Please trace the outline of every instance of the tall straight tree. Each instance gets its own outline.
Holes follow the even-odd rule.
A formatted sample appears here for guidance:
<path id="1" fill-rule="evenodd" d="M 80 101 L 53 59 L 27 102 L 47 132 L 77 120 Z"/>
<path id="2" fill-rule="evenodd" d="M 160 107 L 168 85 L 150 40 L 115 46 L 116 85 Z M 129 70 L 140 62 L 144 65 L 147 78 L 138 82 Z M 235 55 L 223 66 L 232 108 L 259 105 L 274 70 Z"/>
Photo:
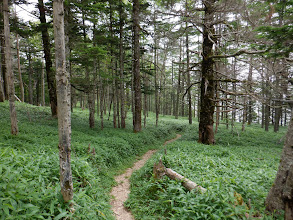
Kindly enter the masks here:
<path id="1" fill-rule="evenodd" d="M 45 9 L 44 5 L 43 0 L 38 0 L 38 6 L 40 14 L 40 20 L 41 24 L 40 24 L 42 35 L 43 46 L 45 57 L 45 65 L 47 77 L 47 82 L 48 86 L 50 103 L 51 109 L 51 113 L 53 117 L 57 117 L 57 103 L 56 90 L 56 86 L 54 77 L 54 73 L 52 68 L 51 49 L 50 41 L 49 37 L 48 28 L 48 24 L 46 21 Z"/>
<path id="2" fill-rule="evenodd" d="M 213 68 L 214 64 L 213 58 L 211 56 L 213 53 L 213 47 L 216 40 L 213 34 L 215 33 L 214 24 L 215 5 L 214 4 L 218 1 L 214 0 L 203 0 L 204 8 L 203 41 L 202 46 L 203 50 L 202 57 L 202 68 L 201 72 L 202 76 L 201 83 L 200 110 L 199 133 L 199 142 L 205 144 L 214 144 L 213 117 L 215 106 L 214 100 L 216 83 L 214 79 L 214 72 Z"/>
<path id="3" fill-rule="evenodd" d="M 15 99 L 14 94 L 15 96 L 14 81 L 14 77 L 12 67 L 11 45 L 10 40 L 10 32 L 9 19 L 9 15 L 8 0 L 3 0 L 3 4 L 4 30 L 5 51 L 4 57 L 5 57 L 6 72 L 6 76 L 8 84 L 8 88 L 9 102 L 10 109 L 11 129 L 11 134 L 16 135 L 18 134 L 18 128 L 16 111 L 15 106 Z"/>
<path id="4" fill-rule="evenodd" d="M 0 101 L 2 102 L 6 100 L 8 100 L 8 87 L 6 79 L 6 71 L 5 58 L 4 53 L 5 55 L 5 44 L 4 35 L 2 34 L 0 34 L 1 50 L 1 76 L 0 78 L 2 85 L 1 84 L 2 89 L 0 92 Z M 0 22 L 1 20 L 0 27 L 0 33 L 4 33 L 4 28 L 3 19 L 4 21 L 3 14 L 3 0 L 0 4 Z"/>
<path id="5" fill-rule="evenodd" d="M 189 47 L 189 39 L 188 26 L 188 22 L 186 21 L 186 40 L 186 65 L 187 71 L 186 69 L 187 83 L 187 88 L 189 88 L 191 83 L 190 80 L 190 69 L 189 71 L 190 65 L 188 64 L 190 64 Z M 191 89 L 188 89 L 187 93 L 188 105 L 188 114 L 189 124 L 192 124 L 192 106 L 191 93 Z M 186 0 L 185 6 L 186 14 L 188 9 L 188 4 Z"/>
<path id="6" fill-rule="evenodd" d="M 22 77 L 20 62 L 20 56 L 19 43 L 18 34 L 16 34 L 16 41 L 17 55 L 18 71 L 19 76 L 19 80 L 20 94 L 21 94 L 20 98 L 23 103 L 24 101 L 24 89 Z"/>
<path id="7" fill-rule="evenodd" d="M 60 173 L 60 178 L 61 192 L 63 196 L 65 202 L 67 202 L 73 198 L 73 185 L 72 181 L 71 160 L 71 117 L 70 90 L 69 73 L 67 72 L 66 65 L 65 43 L 64 24 L 64 11 L 63 0 L 53 0 L 53 20 L 54 28 L 55 50 L 56 74 L 57 95 L 58 107 L 58 122 L 59 144 Z"/>
<path id="8" fill-rule="evenodd" d="M 140 30 L 139 23 L 139 0 L 133 0 L 133 54 L 133 76 L 134 96 L 134 120 L 133 129 L 135 133 L 141 131 L 141 112 L 142 108 L 141 99 L 141 93 L 140 72 L 140 55 L 139 34 L 139 28 Z"/>
<path id="9" fill-rule="evenodd" d="M 119 28 L 120 26 L 119 32 L 119 36 L 120 40 L 119 45 L 119 58 L 120 76 L 120 88 L 121 106 L 121 128 L 125 128 L 126 127 L 125 122 L 126 115 L 125 114 L 125 100 L 124 81 L 124 47 L 123 43 L 124 31 L 124 22 L 125 18 L 123 5 L 123 1 L 121 0 L 120 0 L 119 5 Z"/>

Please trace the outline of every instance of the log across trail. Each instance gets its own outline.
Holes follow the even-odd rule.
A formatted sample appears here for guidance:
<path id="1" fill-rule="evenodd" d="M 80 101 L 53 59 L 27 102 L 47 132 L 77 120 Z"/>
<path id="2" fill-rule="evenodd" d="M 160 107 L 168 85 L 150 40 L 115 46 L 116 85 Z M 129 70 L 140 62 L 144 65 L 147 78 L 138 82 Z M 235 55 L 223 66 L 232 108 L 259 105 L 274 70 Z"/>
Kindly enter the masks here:
<path id="1" fill-rule="evenodd" d="M 147 161 L 156 151 L 157 150 L 149 150 L 149 151 L 145 153 L 141 159 L 134 163 L 133 167 L 127 169 L 125 173 L 122 174 L 115 177 L 115 181 L 119 184 L 118 185 L 112 188 L 111 195 L 113 198 L 110 203 L 112 207 L 112 210 L 117 220 L 134 220 L 134 218 L 129 210 L 128 210 L 124 207 L 124 203 L 127 199 L 130 192 L 130 183 L 129 179 L 133 172 L 139 169 L 144 166 L 144 165 Z M 176 137 L 176 138 L 169 140 L 164 143 L 164 145 L 168 144 L 176 140 L 182 136 L 178 133 Z"/>

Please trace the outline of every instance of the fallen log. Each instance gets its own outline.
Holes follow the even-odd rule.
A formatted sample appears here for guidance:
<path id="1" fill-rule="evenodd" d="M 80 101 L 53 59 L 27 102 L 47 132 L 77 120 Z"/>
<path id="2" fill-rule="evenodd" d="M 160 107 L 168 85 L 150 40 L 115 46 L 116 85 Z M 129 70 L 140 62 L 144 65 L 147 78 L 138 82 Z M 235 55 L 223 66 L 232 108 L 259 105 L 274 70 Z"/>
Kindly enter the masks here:
<path id="1" fill-rule="evenodd" d="M 160 179 L 165 175 L 169 177 L 170 179 L 180 181 L 185 188 L 190 191 L 193 190 L 199 191 L 202 193 L 203 193 L 207 190 L 201 186 L 197 185 L 197 184 L 181 175 L 169 168 L 166 168 L 163 164 L 161 158 L 158 164 L 155 163 L 153 169 L 155 179 Z"/>

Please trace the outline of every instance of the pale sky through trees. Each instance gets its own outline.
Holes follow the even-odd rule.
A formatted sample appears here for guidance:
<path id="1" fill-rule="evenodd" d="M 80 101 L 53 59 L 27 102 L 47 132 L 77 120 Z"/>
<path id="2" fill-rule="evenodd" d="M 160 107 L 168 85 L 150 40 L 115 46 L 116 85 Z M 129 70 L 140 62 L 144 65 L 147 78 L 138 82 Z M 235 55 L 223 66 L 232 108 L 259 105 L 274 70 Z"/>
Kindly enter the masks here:
<path id="1" fill-rule="evenodd" d="M 36 9 L 35 7 L 38 1 L 36 0 L 28 0 L 29 4 L 25 5 L 25 4 L 18 5 L 14 5 L 14 10 L 16 10 L 17 15 L 22 18 L 25 22 L 32 21 L 37 21 L 39 18 L 32 14 L 31 12 Z"/>

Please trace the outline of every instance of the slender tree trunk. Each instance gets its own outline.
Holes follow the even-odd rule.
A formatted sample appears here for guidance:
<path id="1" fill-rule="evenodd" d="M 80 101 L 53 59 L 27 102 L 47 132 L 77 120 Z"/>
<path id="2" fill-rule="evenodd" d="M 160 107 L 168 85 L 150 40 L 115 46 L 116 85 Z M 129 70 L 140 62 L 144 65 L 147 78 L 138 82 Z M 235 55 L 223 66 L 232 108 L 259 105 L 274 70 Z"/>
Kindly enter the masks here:
<path id="1" fill-rule="evenodd" d="M 32 64 L 31 51 L 29 47 L 29 51 L 27 53 L 27 57 L 29 65 L 28 79 L 29 81 L 29 104 L 33 104 L 33 85 L 32 81 L 33 71 Z"/>
<path id="2" fill-rule="evenodd" d="M 1 65 L 2 65 L 0 61 L 0 102 L 4 102 L 5 100 L 4 87 L 3 83 L 4 85 L 4 81 L 2 75 L 2 71 L 1 71 L 2 69 Z"/>
<path id="3" fill-rule="evenodd" d="M 181 88 L 181 64 L 182 60 L 181 53 L 182 55 L 181 39 L 179 39 L 179 59 L 178 76 L 177 87 L 176 104 L 176 111 L 175 118 L 178 119 L 179 113 L 180 98 Z"/>
<path id="4" fill-rule="evenodd" d="M 214 72 L 213 68 L 214 62 L 212 58 L 209 57 L 213 54 L 213 45 L 216 40 L 213 35 L 215 31 L 213 26 L 214 8 L 214 4 L 216 0 L 207 0 L 203 1 L 205 8 L 204 20 L 203 31 L 203 46 L 202 44 L 203 51 L 202 57 L 203 59 L 202 64 L 201 95 L 200 111 L 199 134 L 199 142 L 205 144 L 215 144 L 213 126 L 214 120 L 213 122 L 213 117 L 215 106 L 214 100 L 215 96 L 215 87 L 216 83 L 214 79 Z"/>
<path id="5" fill-rule="evenodd" d="M 270 96 L 269 92 L 270 94 L 269 87 L 269 79 L 268 74 L 267 72 L 266 83 L 265 95 L 266 97 L 265 112 L 264 111 L 265 115 L 265 131 L 268 131 L 269 130 L 270 116 Z"/>
<path id="6" fill-rule="evenodd" d="M 48 86 L 50 103 L 52 116 L 57 118 L 57 102 L 56 89 L 55 74 L 52 67 L 51 53 L 51 49 L 50 40 L 48 32 L 48 25 L 46 21 L 45 13 L 45 9 L 44 5 L 43 0 L 38 0 L 38 6 L 40 14 L 40 18 L 42 35 L 43 46 L 45 57 L 46 68 L 47 78 L 47 82 Z"/>
<path id="7" fill-rule="evenodd" d="M 1 45 L 0 49 L 1 49 L 0 51 L 2 55 L 1 54 L 0 69 L 0 102 L 4 102 L 5 100 L 4 83 L 4 74 L 3 70 L 4 72 L 3 63 L 4 53 L 3 48 L 5 47 L 1 44 L 4 43 L 3 38 L 2 34 L 1 36 L 0 34 L 0 41 Z M 3 11 L 2 8 L 2 3 L 0 3 L 0 19 L 3 19 L 2 12 Z M 0 24 L 0 29 L 3 34 L 4 30 L 3 32 L 4 25 L 2 28 Z"/>
<path id="8" fill-rule="evenodd" d="M 125 128 L 126 127 L 125 120 L 125 99 L 124 80 L 124 49 L 123 45 L 124 29 L 124 17 L 123 6 L 123 2 L 124 1 L 120 0 L 119 14 L 120 24 L 120 30 L 119 35 L 120 33 L 119 54 L 119 58 L 120 76 L 120 90 L 121 106 L 120 104 L 121 110 L 121 128 Z"/>
<path id="9" fill-rule="evenodd" d="M 95 92 L 94 85 L 89 85 L 88 98 L 89 117 L 89 126 L 90 128 L 94 128 L 95 126 Z"/>
<path id="10" fill-rule="evenodd" d="M 17 55 L 18 70 L 19 78 L 20 94 L 20 98 L 23 103 L 24 101 L 24 88 L 22 78 L 22 76 L 20 62 L 19 47 L 19 43 L 18 34 L 16 34 L 16 39 Z"/>
<path id="11" fill-rule="evenodd" d="M 2 34 L 0 34 L 1 44 L 1 72 L 2 76 L 1 77 L 3 82 L 2 87 L 3 88 L 2 91 L 3 91 L 2 98 L 0 98 L 4 101 L 9 99 L 8 95 L 9 95 L 8 89 L 7 74 L 6 66 L 5 61 L 5 52 L 6 54 L 5 47 L 5 42 L 4 35 Z M 0 20 L 4 20 L 3 14 L 4 16 L 3 5 L 3 0 L 0 4 Z M 4 33 L 4 25 L 0 25 L 0 33 Z"/>
<path id="12" fill-rule="evenodd" d="M 175 91 L 174 87 L 175 89 L 174 78 L 174 60 L 172 60 L 172 77 L 171 81 L 172 79 L 171 89 L 171 93 L 172 109 L 173 110 L 172 113 L 174 117 L 176 114 L 176 102 Z"/>
<path id="13" fill-rule="evenodd" d="M 158 126 L 159 115 L 160 109 L 159 97 L 158 78 L 157 61 L 157 50 L 155 47 L 154 62 L 154 69 L 155 71 L 154 76 L 155 92 L 155 105 L 156 121 L 156 126 Z M 156 44 L 155 42 L 155 46 L 156 48 Z"/>
<path id="14" fill-rule="evenodd" d="M 220 109 L 219 104 L 220 106 L 219 98 L 220 100 L 219 92 L 217 92 L 216 93 L 216 101 L 217 99 L 216 104 L 216 122 L 215 133 L 219 132 L 218 131 L 218 129 L 220 121 Z M 218 81 L 217 84 L 217 91 L 218 91 L 219 86 L 220 86 Z"/>
<path id="15" fill-rule="evenodd" d="M 183 94 L 185 81 L 184 69 L 184 65 L 183 64 L 179 64 L 182 65 L 181 72 L 182 70 L 181 81 L 181 94 Z M 184 109 L 185 105 L 185 97 L 183 97 L 181 103 L 181 116 L 184 117 L 185 115 Z M 184 61 L 184 57 L 183 55 L 183 59 Z M 184 52 L 183 53 L 184 55 Z"/>
<path id="16" fill-rule="evenodd" d="M 38 70 L 36 73 L 35 85 L 34 87 L 36 91 L 36 94 L 35 105 L 39 106 L 40 104 L 40 73 Z"/>
<path id="17" fill-rule="evenodd" d="M 148 74 L 144 73 L 144 106 L 143 110 L 144 118 L 144 127 L 146 126 L 147 110 L 147 100 L 148 96 L 147 98 L 148 81 L 147 75 Z"/>
<path id="18" fill-rule="evenodd" d="M 73 187 L 71 167 L 71 115 L 70 92 L 69 74 L 66 70 L 65 40 L 64 33 L 64 15 L 63 0 L 53 0 L 53 18 L 54 28 L 55 50 L 56 72 L 57 93 L 58 107 L 58 119 L 59 147 L 60 169 L 60 178 L 61 192 L 63 196 L 64 201 L 67 202 L 73 199 Z"/>
<path id="19" fill-rule="evenodd" d="M 242 126 L 242 131 L 245 131 L 245 124 L 247 120 L 247 97 L 248 96 L 244 95 L 243 106 L 243 111 Z"/>
<path id="20" fill-rule="evenodd" d="M 12 66 L 11 44 L 10 39 L 9 13 L 8 2 L 8 1 L 9 0 L 3 0 L 3 5 L 4 29 L 5 49 L 5 55 L 4 53 L 5 58 L 6 70 L 6 74 L 8 85 L 9 103 L 10 109 L 11 129 L 11 134 L 13 135 L 17 135 L 18 133 L 18 127 L 16 111 L 15 104 L 15 99 L 14 94 L 15 96 L 14 85 L 14 78 Z"/>
<path id="21" fill-rule="evenodd" d="M 104 110 L 104 104 L 103 106 L 104 100 L 104 90 L 103 83 L 100 75 L 100 112 L 101 126 L 101 130 L 103 130 L 104 126 L 103 120 Z"/>
<path id="22" fill-rule="evenodd" d="M 278 132 L 279 130 L 280 120 L 282 113 L 282 103 L 279 101 L 275 101 L 275 106 L 274 111 L 275 109 L 274 122 L 274 132 Z M 284 74 L 279 75 L 281 76 L 276 75 L 276 87 L 278 91 L 278 94 L 276 95 L 276 99 L 281 100 L 282 100 L 283 96 L 282 91 L 284 90 L 280 87 L 282 87 L 282 75 L 286 75 Z M 283 66 L 281 65 L 280 65 L 281 67 Z"/>
<path id="23" fill-rule="evenodd" d="M 253 107 L 253 103 L 250 94 L 248 97 L 248 116 L 247 118 L 248 124 L 249 126 L 252 122 Z M 254 92 L 252 90 L 252 74 L 253 70 L 252 61 L 252 57 L 251 55 L 250 60 L 248 78 L 248 92 L 250 93 Z"/>
<path id="24" fill-rule="evenodd" d="M 42 60 L 42 64 L 41 77 L 41 101 L 42 99 L 41 104 L 43 106 L 45 106 L 45 83 L 44 68 L 44 64 Z"/>
<path id="25" fill-rule="evenodd" d="M 189 55 L 189 46 L 188 29 L 187 30 L 188 25 L 186 21 L 186 51 L 187 61 L 186 59 L 187 65 L 187 73 L 186 71 L 187 79 L 187 88 L 191 87 L 190 86 L 190 77 L 189 64 L 190 60 Z M 189 89 L 187 94 L 188 104 L 188 114 L 189 124 L 192 124 L 192 106 L 191 93 L 191 89 Z M 187 9 L 187 1 L 186 3 L 186 11 Z"/>
<path id="26" fill-rule="evenodd" d="M 141 108 L 142 110 L 141 101 L 141 93 L 140 72 L 140 54 L 139 33 L 139 0 L 133 0 L 133 33 L 134 37 L 133 42 L 134 42 L 133 71 L 134 91 L 134 127 L 133 129 L 135 133 L 141 131 Z"/>

